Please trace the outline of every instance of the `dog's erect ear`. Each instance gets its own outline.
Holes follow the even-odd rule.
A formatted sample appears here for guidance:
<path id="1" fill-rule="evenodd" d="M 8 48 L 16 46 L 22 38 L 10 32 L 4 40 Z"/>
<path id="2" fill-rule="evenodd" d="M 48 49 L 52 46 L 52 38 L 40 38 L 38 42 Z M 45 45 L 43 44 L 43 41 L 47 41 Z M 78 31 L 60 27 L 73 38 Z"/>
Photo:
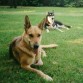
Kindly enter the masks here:
<path id="1" fill-rule="evenodd" d="M 25 22 L 24 27 L 25 25 L 25 30 L 31 27 L 31 24 L 28 16 L 26 14 L 25 18 Z"/>
<path id="2" fill-rule="evenodd" d="M 42 30 L 43 30 L 45 23 L 45 19 L 46 21 L 45 17 L 38 25 L 38 27 Z"/>

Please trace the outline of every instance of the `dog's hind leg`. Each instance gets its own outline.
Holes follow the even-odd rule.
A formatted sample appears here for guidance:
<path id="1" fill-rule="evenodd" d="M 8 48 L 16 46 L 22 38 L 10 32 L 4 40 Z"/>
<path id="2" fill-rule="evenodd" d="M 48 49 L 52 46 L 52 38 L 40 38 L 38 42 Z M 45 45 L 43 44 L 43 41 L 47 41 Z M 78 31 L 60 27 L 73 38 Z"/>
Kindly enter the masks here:
<path id="1" fill-rule="evenodd" d="M 41 71 L 34 68 L 31 68 L 30 65 L 21 65 L 21 67 L 25 69 L 36 73 L 44 79 L 48 81 L 53 81 L 53 79 L 49 76 L 45 74 Z"/>
<path id="2" fill-rule="evenodd" d="M 62 28 L 62 27 L 58 25 L 56 26 L 55 24 L 54 29 L 55 29 L 61 32 L 64 32 L 60 29 L 58 28 Z"/>
<path id="3" fill-rule="evenodd" d="M 47 56 L 45 51 L 42 49 L 41 50 L 42 56 L 45 57 Z"/>
<path id="4" fill-rule="evenodd" d="M 64 25 L 61 27 L 68 30 L 70 29 Z"/>
<path id="5" fill-rule="evenodd" d="M 61 29 L 60 30 L 58 26 L 54 26 L 54 29 L 59 30 L 57 31 L 63 32 Z"/>
<path id="6" fill-rule="evenodd" d="M 61 29 L 57 28 L 55 29 L 61 32 L 63 32 Z"/>

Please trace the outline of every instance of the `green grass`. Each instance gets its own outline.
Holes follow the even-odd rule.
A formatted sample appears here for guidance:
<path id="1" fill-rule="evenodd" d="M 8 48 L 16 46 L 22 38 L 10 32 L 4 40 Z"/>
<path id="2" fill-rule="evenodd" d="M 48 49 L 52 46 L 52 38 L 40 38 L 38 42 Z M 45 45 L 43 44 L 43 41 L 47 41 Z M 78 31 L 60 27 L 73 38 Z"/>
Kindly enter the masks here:
<path id="1" fill-rule="evenodd" d="M 45 16 L 48 11 L 54 10 L 56 19 L 57 19 L 63 22 L 72 26 L 74 26 L 69 30 L 65 30 L 65 28 L 63 33 L 62 33 L 58 31 L 51 30 L 50 33 L 46 33 L 45 30 L 43 34 L 42 44 L 48 44 L 55 43 L 59 45 L 56 49 L 45 49 L 47 56 L 46 58 L 42 58 L 44 63 L 44 65 L 40 67 L 35 67 L 40 70 L 49 75 L 54 79 L 53 83 L 83 83 L 83 8 L 65 8 L 47 7 L 26 7 L 24 8 L 20 7 L 16 9 L 12 9 L 6 8 L 1 7 L 0 10 L 0 83 L 50 83 L 44 80 L 36 74 L 32 72 L 21 69 L 19 64 L 17 64 L 14 60 L 10 60 L 9 57 L 8 50 L 8 46 L 11 41 L 13 38 L 22 34 L 24 25 L 24 16 L 28 14 L 32 24 L 33 25 L 37 25 Z"/>

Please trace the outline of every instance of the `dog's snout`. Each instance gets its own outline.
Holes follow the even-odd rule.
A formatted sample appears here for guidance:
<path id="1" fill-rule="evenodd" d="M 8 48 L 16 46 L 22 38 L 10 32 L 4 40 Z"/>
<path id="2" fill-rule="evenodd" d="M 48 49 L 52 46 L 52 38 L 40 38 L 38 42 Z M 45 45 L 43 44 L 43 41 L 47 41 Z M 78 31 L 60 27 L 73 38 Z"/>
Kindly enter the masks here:
<path id="1" fill-rule="evenodd" d="M 34 44 L 34 49 L 38 49 L 39 45 L 38 44 Z"/>

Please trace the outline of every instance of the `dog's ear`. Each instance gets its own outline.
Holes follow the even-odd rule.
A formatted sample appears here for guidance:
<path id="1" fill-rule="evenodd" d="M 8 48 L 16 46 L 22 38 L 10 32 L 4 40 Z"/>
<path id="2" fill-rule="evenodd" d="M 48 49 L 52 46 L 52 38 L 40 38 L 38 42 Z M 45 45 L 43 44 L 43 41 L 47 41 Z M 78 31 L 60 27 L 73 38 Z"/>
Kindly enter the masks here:
<path id="1" fill-rule="evenodd" d="M 24 26 L 25 30 L 31 27 L 31 24 L 28 16 L 26 14 L 25 19 L 25 23 L 24 25 L 25 27 Z"/>
<path id="2" fill-rule="evenodd" d="M 38 25 L 38 27 L 42 30 L 43 30 L 45 23 L 45 19 L 46 21 L 45 17 Z"/>

